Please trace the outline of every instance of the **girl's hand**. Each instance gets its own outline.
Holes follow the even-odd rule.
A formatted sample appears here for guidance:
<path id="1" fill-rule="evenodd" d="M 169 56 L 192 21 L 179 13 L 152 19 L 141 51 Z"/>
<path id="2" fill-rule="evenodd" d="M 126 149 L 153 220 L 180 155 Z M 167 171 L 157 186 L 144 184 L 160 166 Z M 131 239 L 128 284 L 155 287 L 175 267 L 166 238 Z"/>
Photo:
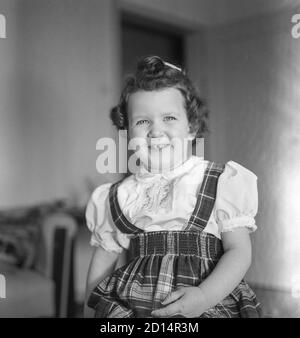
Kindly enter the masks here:
<path id="1" fill-rule="evenodd" d="M 200 287 L 180 287 L 175 291 L 170 294 L 162 303 L 165 307 L 157 310 L 152 311 L 151 315 L 155 317 L 169 317 L 179 315 L 190 318 L 195 317 L 199 317 L 207 308 L 208 303 L 205 296 Z"/>

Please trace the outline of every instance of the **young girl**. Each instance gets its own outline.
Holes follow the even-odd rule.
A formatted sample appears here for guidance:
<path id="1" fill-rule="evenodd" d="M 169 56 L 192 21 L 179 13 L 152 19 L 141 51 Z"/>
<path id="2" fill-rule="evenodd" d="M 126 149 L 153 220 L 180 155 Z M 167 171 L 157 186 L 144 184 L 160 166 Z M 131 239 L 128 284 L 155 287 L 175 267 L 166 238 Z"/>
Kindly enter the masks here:
<path id="1" fill-rule="evenodd" d="M 114 184 L 105 184 L 98 187 L 91 196 L 86 212 L 87 226 L 92 231 L 91 243 L 95 248 L 89 270 L 87 282 L 87 305 L 95 310 L 95 316 L 115 318 L 128 317 L 260 317 L 260 308 L 254 293 L 243 279 L 251 261 L 251 243 L 248 233 L 256 229 L 254 217 L 257 211 L 257 192 L 256 177 L 251 171 L 232 161 L 222 165 L 206 161 L 189 153 L 187 140 L 191 141 L 196 137 L 201 137 L 207 129 L 207 110 L 184 71 L 156 56 L 150 56 L 140 61 L 134 76 L 130 77 L 124 88 L 118 105 L 111 110 L 111 119 L 118 129 L 126 129 L 130 139 L 138 138 L 145 141 L 139 152 L 140 166 L 137 172 Z M 127 251 L 129 260 L 117 264 Z"/>

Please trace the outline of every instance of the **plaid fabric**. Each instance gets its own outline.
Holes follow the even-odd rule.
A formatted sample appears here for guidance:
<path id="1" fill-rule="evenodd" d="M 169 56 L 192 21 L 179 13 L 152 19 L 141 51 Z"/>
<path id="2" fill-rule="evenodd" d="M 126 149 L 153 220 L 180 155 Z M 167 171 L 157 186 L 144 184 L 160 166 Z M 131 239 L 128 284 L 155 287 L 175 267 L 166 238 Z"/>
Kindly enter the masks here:
<path id="1" fill-rule="evenodd" d="M 114 183 L 111 187 L 109 193 L 109 200 L 111 213 L 113 221 L 118 228 L 122 233 L 129 234 L 134 234 L 140 232 L 142 232 L 142 230 L 136 227 L 131 223 L 129 222 L 122 212 L 118 202 L 117 195 L 118 186 L 119 186 L 122 181 L 121 181 Z"/>
<path id="2" fill-rule="evenodd" d="M 223 253 L 222 242 L 211 234 L 203 232 L 189 231 L 161 231 L 159 232 L 154 232 L 140 233 L 132 239 L 129 251 L 129 255 L 130 259 L 152 255 L 164 256 L 167 255 L 194 255 L 202 258 L 203 259 L 214 261 L 218 261 Z"/>
<path id="3" fill-rule="evenodd" d="M 218 179 L 224 169 L 224 165 L 217 164 L 213 162 L 209 162 L 204 174 L 203 182 L 199 191 L 197 201 L 193 212 L 191 217 L 185 230 L 189 230 L 194 229 L 202 231 L 206 226 L 211 214 L 214 204 L 216 196 Z"/>
<path id="4" fill-rule="evenodd" d="M 150 317 L 151 311 L 161 307 L 161 303 L 169 293 L 181 286 L 198 286 L 213 270 L 223 253 L 222 242 L 211 234 L 203 232 L 211 213 L 215 201 L 218 178 L 222 172 L 224 167 L 213 163 L 209 163 L 205 172 L 204 179 L 199 191 L 196 205 L 191 217 L 184 231 L 143 232 L 128 221 L 123 214 L 118 204 L 117 195 L 118 183 L 111 187 L 110 196 L 110 204 L 112 216 L 116 225 L 122 232 L 134 235 L 131 241 L 129 251 L 129 263 L 118 269 L 98 284 L 91 294 L 88 305 L 96 310 L 95 317 L 102 318 Z M 259 317 L 261 312 L 254 293 L 245 282 L 241 281 L 237 288 L 219 304 L 203 313 L 201 317 Z"/>

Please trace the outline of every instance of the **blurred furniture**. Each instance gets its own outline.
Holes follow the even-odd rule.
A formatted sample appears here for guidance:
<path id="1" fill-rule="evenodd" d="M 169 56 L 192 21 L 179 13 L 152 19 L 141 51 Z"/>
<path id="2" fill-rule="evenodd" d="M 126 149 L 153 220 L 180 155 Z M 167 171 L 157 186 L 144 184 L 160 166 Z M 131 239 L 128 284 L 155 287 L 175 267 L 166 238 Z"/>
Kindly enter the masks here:
<path id="1" fill-rule="evenodd" d="M 29 267 L 20 267 L 4 260 L 0 258 L 0 273 L 4 276 L 6 283 L 6 298 L 0 298 L 0 317 L 72 317 L 74 309 L 73 282 L 73 253 L 74 241 L 77 231 L 77 225 L 73 217 L 64 212 L 58 211 L 49 213 L 40 217 L 35 226 L 39 232 L 37 247 L 35 251 L 35 257 L 33 266 Z"/>

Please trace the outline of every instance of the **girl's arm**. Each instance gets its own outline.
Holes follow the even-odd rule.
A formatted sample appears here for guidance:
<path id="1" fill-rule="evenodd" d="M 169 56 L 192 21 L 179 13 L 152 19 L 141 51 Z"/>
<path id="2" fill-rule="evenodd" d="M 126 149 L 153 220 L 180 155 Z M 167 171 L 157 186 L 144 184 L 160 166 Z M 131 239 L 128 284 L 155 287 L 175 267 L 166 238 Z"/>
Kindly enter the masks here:
<path id="1" fill-rule="evenodd" d="M 105 250 L 101 247 L 96 247 L 94 250 L 91 261 L 89 267 L 87 278 L 86 287 L 86 294 L 84 308 L 84 317 L 94 317 L 94 310 L 93 310 L 87 306 L 87 302 L 91 292 L 98 283 L 115 270 L 116 264 L 120 254 L 113 252 L 109 252 Z"/>
<path id="2" fill-rule="evenodd" d="M 247 271 L 251 263 L 251 243 L 248 228 L 238 228 L 233 231 L 222 233 L 222 237 L 224 253 L 215 268 L 207 278 L 197 287 L 183 287 L 171 293 L 161 305 L 169 305 L 163 308 L 152 312 L 152 316 L 163 317 L 168 317 L 176 314 L 180 314 L 186 317 L 197 317 L 210 308 L 216 305 L 220 302 L 233 291 L 243 278 Z"/>

